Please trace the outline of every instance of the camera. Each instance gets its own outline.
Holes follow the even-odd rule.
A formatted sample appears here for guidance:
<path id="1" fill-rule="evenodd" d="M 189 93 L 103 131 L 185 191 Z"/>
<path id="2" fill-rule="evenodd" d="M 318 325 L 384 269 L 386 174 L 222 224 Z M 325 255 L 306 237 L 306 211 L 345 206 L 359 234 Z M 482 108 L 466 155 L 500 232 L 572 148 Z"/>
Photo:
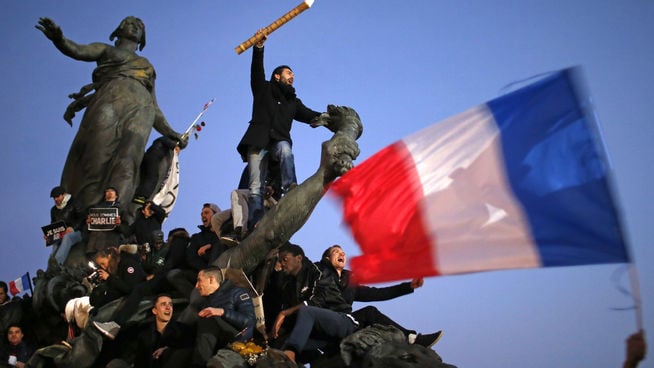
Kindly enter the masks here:
<path id="1" fill-rule="evenodd" d="M 89 283 L 95 286 L 96 286 L 102 281 L 100 278 L 99 271 L 96 265 L 91 261 L 87 264 L 93 271 L 91 274 L 86 277 Z"/>

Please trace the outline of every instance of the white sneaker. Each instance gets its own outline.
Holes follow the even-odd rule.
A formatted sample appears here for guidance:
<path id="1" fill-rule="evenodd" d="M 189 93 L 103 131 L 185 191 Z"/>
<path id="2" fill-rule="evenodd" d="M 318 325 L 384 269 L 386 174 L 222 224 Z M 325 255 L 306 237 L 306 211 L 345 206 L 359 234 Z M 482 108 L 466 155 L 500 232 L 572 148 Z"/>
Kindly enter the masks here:
<path id="1" fill-rule="evenodd" d="M 121 326 L 117 324 L 117 323 L 113 321 L 105 322 L 101 322 L 93 321 L 94 326 L 104 335 L 109 338 L 109 339 L 114 340 L 119 332 Z"/>

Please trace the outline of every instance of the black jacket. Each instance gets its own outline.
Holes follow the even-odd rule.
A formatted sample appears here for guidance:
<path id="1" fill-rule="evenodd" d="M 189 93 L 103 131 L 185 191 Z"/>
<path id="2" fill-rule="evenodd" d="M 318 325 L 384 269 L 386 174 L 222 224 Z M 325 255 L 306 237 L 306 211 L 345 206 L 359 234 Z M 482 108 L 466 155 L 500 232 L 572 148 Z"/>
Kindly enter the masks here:
<path id="1" fill-rule="evenodd" d="M 149 322 L 139 333 L 137 337 L 137 347 L 134 366 L 144 368 L 165 366 L 164 362 L 158 362 L 152 358 L 152 354 L 156 349 L 167 346 L 168 350 L 167 354 L 170 354 L 170 350 L 175 349 L 192 347 L 195 338 L 192 328 L 175 320 L 171 320 L 166 326 L 162 335 L 156 329 L 156 322 Z M 165 359 L 165 355 L 160 359 Z"/>
<path id="2" fill-rule="evenodd" d="M 141 265 L 136 245 L 130 244 L 120 245 L 120 259 L 116 271 L 92 290 L 90 297 L 90 304 L 96 307 L 100 307 L 111 301 L 120 297 L 128 295 L 137 284 L 146 280 L 146 274 Z"/>
<path id="3" fill-rule="evenodd" d="M 217 258 L 226 248 L 220 241 L 217 235 L 209 228 L 199 225 L 200 232 L 196 233 L 192 235 L 188 246 L 186 250 L 186 262 L 187 266 L 196 271 L 199 271 L 209 266 L 211 262 Z M 202 256 L 197 255 L 198 249 L 207 244 L 212 244 L 211 249 Z"/>
<path id="4" fill-rule="evenodd" d="M 391 286 L 378 288 L 362 285 L 354 285 L 351 281 L 351 270 L 342 270 L 340 278 L 332 265 L 326 261 L 322 261 L 317 264 L 323 274 L 323 278 L 331 278 L 346 302 L 351 306 L 354 301 L 366 302 L 387 300 L 411 293 L 414 291 L 409 282 L 402 283 Z"/>
<path id="5" fill-rule="evenodd" d="M 222 283 L 219 289 L 208 297 L 205 303 L 204 307 L 224 308 L 224 314 L 221 318 L 240 331 L 246 328 L 248 328 L 238 340 L 244 341 L 249 340 L 253 335 L 256 319 L 252 299 L 248 291 L 242 288 L 235 286 L 231 281 L 227 280 Z"/>
<path id="6" fill-rule="evenodd" d="M 315 292 L 315 288 L 322 274 L 318 267 L 306 258 L 302 258 L 302 268 L 296 276 L 289 275 L 285 277 L 282 287 L 282 309 L 286 309 L 307 301 L 311 299 Z"/>
<path id="7" fill-rule="evenodd" d="M 80 230 L 85 222 L 86 218 L 86 214 L 85 210 L 81 208 L 79 203 L 75 198 L 71 196 L 68 201 L 65 207 L 61 209 L 57 208 L 56 205 L 52 207 L 50 212 L 51 216 L 51 224 L 59 221 L 63 221 L 67 226 L 72 227 L 75 231 Z"/>
<path id="8" fill-rule="evenodd" d="M 153 244 L 152 237 L 153 230 L 160 230 L 163 222 L 166 216 L 165 210 L 156 204 L 152 203 L 150 206 L 152 213 L 151 217 L 146 218 L 143 214 L 141 210 L 139 210 L 133 223 L 126 230 L 127 236 L 134 236 L 136 240 L 136 244 L 143 245 L 141 244 L 148 243 Z"/>
<path id="9" fill-rule="evenodd" d="M 271 142 L 280 141 L 287 141 L 292 144 L 290 132 L 293 119 L 307 124 L 314 118 L 321 114 L 307 107 L 296 96 L 293 87 L 282 85 L 274 80 L 266 81 L 265 76 L 263 58 L 264 52 L 263 48 L 254 47 L 251 68 L 251 87 L 253 95 L 253 108 L 252 117 L 249 125 L 237 148 L 245 162 L 247 153 L 249 147 L 260 149 L 267 147 Z"/>

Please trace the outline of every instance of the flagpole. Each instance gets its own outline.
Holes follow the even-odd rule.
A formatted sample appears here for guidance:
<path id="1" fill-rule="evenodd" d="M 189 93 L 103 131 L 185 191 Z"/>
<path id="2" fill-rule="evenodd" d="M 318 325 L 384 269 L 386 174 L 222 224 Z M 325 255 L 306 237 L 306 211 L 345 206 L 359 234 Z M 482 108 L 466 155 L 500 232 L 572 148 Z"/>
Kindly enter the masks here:
<path id="1" fill-rule="evenodd" d="M 629 264 L 629 272 L 632 292 L 632 296 L 634 300 L 634 308 L 635 310 L 637 327 L 638 331 L 643 330 L 643 321 L 642 304 L 642 300 L 640 291 L 639 280 L 637 272 L 635 265 L 632 260 Z"/>
<path id="2" fill-rule="evenodd" d="M 30 290 L 30 294 L 33 296 L 34 294 L 32 286 L 31 278 L 29 272 L 27 272 L 28 284 Z"/>

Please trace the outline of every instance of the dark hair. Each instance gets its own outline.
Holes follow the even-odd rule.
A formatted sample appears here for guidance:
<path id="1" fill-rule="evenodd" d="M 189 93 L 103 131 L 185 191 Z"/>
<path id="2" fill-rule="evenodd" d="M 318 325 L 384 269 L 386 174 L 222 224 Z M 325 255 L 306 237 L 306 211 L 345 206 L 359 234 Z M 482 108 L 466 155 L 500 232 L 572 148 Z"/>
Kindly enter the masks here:
<path id="1" fill-rule="evenodd" d="M 172 296 L 168 293 L 159 293 L 152 299 L 153 304 L 157 304 L 156 303 L 158 299 L 163 297 L 167 297 L 171 299 L 172 299 Z"/>
<path id="2" fill-rule="evenodd" d="M 270 78 L 271 81 L 274 80 L 274 75 L 281 75 L 284 69 L 288 69 L 291 71 L 293 70 L 287 65 L 281 65 L 277 67 L 273 70 L 273 71 Z"/>
<path id="3" fill-rule="evenodd" d="M 329 257 L 333 249 L 336 248 L 342 249 L 343 248 L 339 245 L 335 244 L 327 248 L 323 253 L 321 258 L 324 259 L 330 258 Z"/>
<path id="4" fill-rule="evenodd" d="M 2 288 L 5 292 L 6 294 L 8 291 L 8 286 L 6 282 L 2 281 L 0 281 L 0 288 Z"/>
<path id="5" fill-rule="evenodd" d="M 116 198 L 119 198 L 119 194 L 118 190 L 114 187 L 112 186 L 108 186 L 104 191 L 106 192 L 108 190 L 113 190 L 116 194 Z"/>
<path id="6" fill-rule="evenodd" d="M 23 328 L 21 324 L 17 322 L 12 322 L 7 325 L 7 332 L 10 328 L 15 327 L 21 329 L 21 333 L 23 329 Z"/>
<path id="7" fill-rule="evenodd" d="M 184 238 L 189 238 L 190 236 L 188 232 L 185 228 L 181 227 L 180 227 L 172 229 L 168 233 L 168 237 L 179 236 L 186 237 Z"/>
<path id="8" fill-rule="evenodd" d="M 110 246 L 97 252 L 94 257 L 94 260 L 99 257 L 108 258 L 109 260 L 109 269 L 105 270 L 110 274 L 115 274 L 118 264 L 120 260 L 120 253 L 118 247 Z"/>
<path id="9" fill-rule="evenodd" d="M 211 266 L 200 271 L 207 276 L 212 276 L 216 279 L 219 284 L 221 284 L 224 278 L 223 275 L 222 271 L 219 267 Z"/>
<path id="10" fill-rule="evenodd" d="M 287 242 L 287 243 L 281 246 L 278 251 L 279 254 L 285 253 L 289 253 L 293 255 L 294 256 L 300 255 L 304 257 L 305 257 L 305 254 L 302 248 L 298 245 Z"/>
<path id="11" fill-rule="evenodd" d="M 141 19 L 133 16 L 129 16 L 124 18 L 115 30 L 111 33 L 110 37 L 110 41 L 113 41 L 115 37 L 120 37 L 119 34 L 121 32 L 124 25 L 128 20 L 135 20 L 142 30 L 142 34 L 141 39 L 137 41 L 139 45 L 139 52 L 144 48 L 146 43 L 145 34 L 145 25 Z"/>

